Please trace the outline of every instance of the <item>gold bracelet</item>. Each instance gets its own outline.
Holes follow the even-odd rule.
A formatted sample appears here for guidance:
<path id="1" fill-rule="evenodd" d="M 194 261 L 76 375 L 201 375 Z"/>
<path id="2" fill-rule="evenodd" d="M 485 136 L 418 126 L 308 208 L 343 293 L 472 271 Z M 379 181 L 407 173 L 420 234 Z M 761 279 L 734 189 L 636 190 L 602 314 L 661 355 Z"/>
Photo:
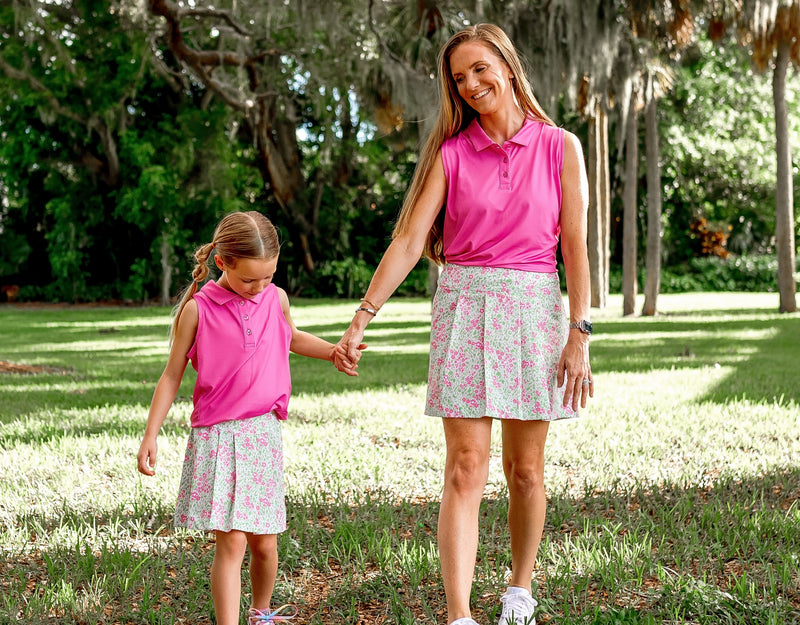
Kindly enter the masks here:
<path id="1" fill-rule="evenodd" d="M 377 311 L 371 308 L 360 306 L 355 311 L 356 313 L 360 311 L 363 311 L 368 313 L 372 315 L 373 317 L 377 315 Z"/>
<path id="2" fill-rule="evenodd" d="M 377 311 L 381 309 L 369 300 L 365 298 L 362 298 L 360 302 L 368 304 L 371 308 L 377 312 Z"/>

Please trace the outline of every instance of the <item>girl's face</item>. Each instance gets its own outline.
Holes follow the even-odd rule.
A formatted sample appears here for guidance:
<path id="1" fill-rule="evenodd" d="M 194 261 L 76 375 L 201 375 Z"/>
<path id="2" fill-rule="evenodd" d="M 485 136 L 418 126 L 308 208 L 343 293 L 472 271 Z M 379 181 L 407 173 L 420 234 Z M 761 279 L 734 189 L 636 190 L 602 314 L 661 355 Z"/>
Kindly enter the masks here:
<path id="1" fill-rule="evenodd" d="M 246 299 L 250 299 L 258 295 L 271 283 L 277 267 L 278 255 L 271 259 L 258 259 L 244 258 L 236 259 L 232 264 L 228 264 L 218 255 L 214 255 L 214 262 L 223 273 L 216 283 Z"/>
<path id="2" fill-rule="evenodd" d="M 450 54 L 450 65 L 451 75 L 461 97 L 481 116 L 501 111 L 508 107 L 515 107 L 511 71 L 508 65 L 488 46 L 482 42 L 470 41 L 458 45 Z"/>

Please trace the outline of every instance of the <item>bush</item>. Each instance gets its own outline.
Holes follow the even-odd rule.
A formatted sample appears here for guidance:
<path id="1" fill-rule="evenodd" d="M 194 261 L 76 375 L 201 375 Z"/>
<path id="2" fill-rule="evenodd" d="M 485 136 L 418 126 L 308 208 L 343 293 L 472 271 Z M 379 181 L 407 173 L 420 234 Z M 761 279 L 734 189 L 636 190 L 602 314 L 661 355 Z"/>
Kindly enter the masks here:
<path id="1" fill-rule="evenodd" d="M 731 255 L 725 259 L 713 256 L 693 258 L 682 264 L 662 268 L 660 293 L 675 293 L 709 291 L 754 291 L 777 292 L 777 258 L 773 255 L 747 255 L 735 256 Z M 621 292 L 621 268 L 612 269 L 609 280 L 611 292 Z M 639 291 L 642 292 L 645 284 L 646 270 L 642 266 L 639 270 Z"/>

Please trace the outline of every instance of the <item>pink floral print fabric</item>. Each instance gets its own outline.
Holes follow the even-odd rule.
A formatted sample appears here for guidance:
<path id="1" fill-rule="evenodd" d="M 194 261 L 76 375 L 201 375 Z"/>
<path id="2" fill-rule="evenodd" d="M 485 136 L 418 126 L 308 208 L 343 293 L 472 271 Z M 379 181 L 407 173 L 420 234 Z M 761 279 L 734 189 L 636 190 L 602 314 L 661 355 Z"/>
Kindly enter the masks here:
<path id="1" fill-rule="evenodd" d="M 192 428 L 187 445 L 174 518 L 175 526 L 198 530 L 242 531 L 257 534 L 275 534 L 286 530 L 286 516 L 281 425 L 274 413 L 247 419 L 226 421 L 207 427 Z"/>
<path id="2" fill-rule="evenodd" d="M 475 418 L 487 416 L 499 419 L 535 420 L 549 421 L 579 416 L 570 407 L 562 407 L 564 388 L 557 388 L 557 365 L 568 334 L 568 321 L 564 310 L 557 273 L 541 273 L 502 268 L 455 265 L 446 265 L 440 279 L 433 307 L 428 388 L 425 413 L 429 416 Z"/>

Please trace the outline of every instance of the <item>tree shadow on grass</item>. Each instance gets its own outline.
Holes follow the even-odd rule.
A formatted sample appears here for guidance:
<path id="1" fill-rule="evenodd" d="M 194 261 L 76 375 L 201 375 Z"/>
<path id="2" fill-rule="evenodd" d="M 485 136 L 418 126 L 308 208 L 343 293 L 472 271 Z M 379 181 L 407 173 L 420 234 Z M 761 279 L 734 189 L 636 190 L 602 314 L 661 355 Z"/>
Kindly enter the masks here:
<path id="1" fill-rule="evenodd" d="M 800 526 L 797 522 L 800 468 L 784 466 L 763 477 L 724 478 L 713 484 L 641 486 L 632 490 L 551 495 L 536 583 L 540 606 L 536 617 L 543 623 L 621 622 L 591 619 L 603 614 L 626 614 L 625 622 L 791 622 L 800 616 L 799 564 L 795 555 L 800 548 Z M 212 538 L 204 534 L 178 534 L 172 530 L 169 505 L 140 503 L 136 512 L 70 509 L 54 515 L 24 512 L 10 520 L 16 528 L 36 528 L 26 548 L 9 550 L 0 565 L 7 601 L 74 618 L 76 623 L 107 622 L 108 610 L 122 622 L 211 622 L 208 570 L 213 558 Z M 295 623 L 443 623 L 445 606 L 435 539 L 439 503 L 432 500 L 407 501 L 385 490 L 351 495 L 357 501 L 288 495 L 289 527 L 279 538 L 280 575 L 274 601 L 298 603 L 301 611 Z M 510 557 L 506 524 L 507 501 L 504 495 L 484 499 L 480 513 L 481 536 L 472 597 L 474 616 L 481 622 L 496 622 Z M 48 593 L 47 589 L 90 588 L 103 590 L 97 601 L 71 608 L 69 593 Z M 42 607 L 36 598 L 46 597 L 53 603 Z M 49 536 L 59 536 L 58 545 L 48 543 Z M 156 527 L 157 537 L 145 527 Z M 25 622 L 37 622 L 34 613 Z"/>
<path id="2" fill-rule="evenodd" d="M 699 400 L 720 403 L 743 398 L 758 401 L 800 402 L 800 385 L 797 370 L 797 355 L 800 351 L 800 316 L 766 316 L 763 311 L 754 309 L 740 314 L 761 313 L 766 319 L 739 319 L 729 311 L 697 311 L 673 320 L 643 319 L 604 325 L 592 345 L 592 364 L 594 372 L 646 372 L 650 370 L 697 369 L 720 366 L 731 369 L 732 373 L 726 376 Z M 728 316 L 720 321 L 708 320 L 716 314 Z"/>

